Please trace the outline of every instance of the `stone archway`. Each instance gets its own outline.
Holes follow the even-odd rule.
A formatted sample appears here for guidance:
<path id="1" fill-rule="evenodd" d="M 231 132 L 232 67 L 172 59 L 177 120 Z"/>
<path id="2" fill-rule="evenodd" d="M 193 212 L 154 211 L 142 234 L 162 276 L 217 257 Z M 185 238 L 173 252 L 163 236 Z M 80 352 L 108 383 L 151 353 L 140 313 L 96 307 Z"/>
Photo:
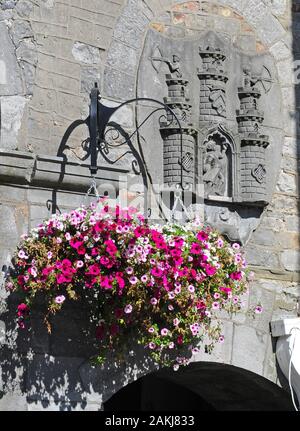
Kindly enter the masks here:
<path id="1" fill-rule="evenodd" d="M 292 404 L 288 393 L 273 383 L 258 375 L 241 368 L 218 363 L 196 362 L 176 372 L 165 369 L 147 375 L 128 385 L 111 397 L 104 405 L 104 411 L 198 411 L 293 411 Z"/>

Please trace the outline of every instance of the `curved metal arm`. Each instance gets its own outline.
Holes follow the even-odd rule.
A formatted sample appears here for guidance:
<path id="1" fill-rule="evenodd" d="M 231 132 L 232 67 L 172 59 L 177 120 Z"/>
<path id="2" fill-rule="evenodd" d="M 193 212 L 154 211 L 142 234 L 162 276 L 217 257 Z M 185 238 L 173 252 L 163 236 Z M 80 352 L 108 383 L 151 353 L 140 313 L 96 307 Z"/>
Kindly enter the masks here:
<path id="1" fill-rule="evenodd" d="M 177 115 L 167 104 L 152 98 L 140 97 L 128 100 L 115 107 L 108 107 L 100 103 L 100 94 L 97 86 L 95 83 L 95 87 L 92 89 L 91 94 L 90 116 L 87 120 L 89 126 L 90 136 L 90 143 L 91 165 L 90 167 L 91 175 L 96 175 L 98 170 L 97 165 L 97 139 L 104 139 L 104 132 L 113 114 L 124 106 L 141 101 L 148 101 L 160 105 L 174 117 L 178 125 L 181 136 L 181 149 L 182 147 L 182 127 L 179 119 Z M 142 124 L 146 122 L 151 115 L 150 114 Z M 141 127 L 139 126 L 136 131 Z"/>

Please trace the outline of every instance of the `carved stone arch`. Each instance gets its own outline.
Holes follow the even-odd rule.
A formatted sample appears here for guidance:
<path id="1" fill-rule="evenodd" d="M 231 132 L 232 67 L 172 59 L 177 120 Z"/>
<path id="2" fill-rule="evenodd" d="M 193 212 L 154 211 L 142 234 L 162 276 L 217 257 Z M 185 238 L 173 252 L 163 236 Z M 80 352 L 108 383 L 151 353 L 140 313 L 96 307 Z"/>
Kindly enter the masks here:
<path id="1" fill-rule="evenodd" d="M 201 160 L 202 165 L 201 167 L 203 174 L 205 197 L 210 196 L 211 199 L 220 199 L 225 201 L 234 202 L 238 200 L 239 192 L 239 153 L 240 155 L 239 147 L 238 136 L 234 136 L 234 134 L 228 131 L 226 127 L 222 125 L 217 126 L 209 129 L 202 133 L 201 146 L 202 155 Z M 214 142 L 219 146 L 224 148 L 224 156 L 227 160 L 225 162 L 223 175 L 225 176 L 226 182 L 225 187 L 223 187 L 223 193 L 218 192 L 218 190 L 215 190 L 216 193 L 210 194 L 209 190 L 205 190 L 205 175 L 209 176 L 208 171 L 204 172 L 207 168 L 205 165 L 205 160 L 207 155 L 207 151 L 210 152 L 206 145 L 210 142 Z"/>

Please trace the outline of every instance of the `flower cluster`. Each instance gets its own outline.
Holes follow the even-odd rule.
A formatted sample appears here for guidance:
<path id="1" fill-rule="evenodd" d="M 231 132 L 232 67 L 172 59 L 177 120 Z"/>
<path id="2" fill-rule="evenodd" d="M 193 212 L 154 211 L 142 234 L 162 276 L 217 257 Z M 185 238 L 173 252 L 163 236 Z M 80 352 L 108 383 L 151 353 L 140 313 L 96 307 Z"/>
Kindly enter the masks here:
<path id="1" fill-rule="evenodd" d="M 92 318 L 95 323 L 95 338 L 99 343 L 99 360 L 104 358 L 107 351 L 120 348 L 125 344 L 131 331 L 135 331 L 137 341 L 142 344 L 155 361 L 178 368 L 182 364 L 186 364 L 190 355 L 198 352 L 199 343 L 205 339 L 208 351 L 217 342 L 224 342 L 221 326 L 215 316 L 221 309 L 236 313 L 241 307 L 241 295 L 247 291 L 246 263 L 238 243 L 230 245 L 215 231 L 197 221 L 185 225 L 167 224 L 163 226 L 149 225 L 134 208 L 122 209 L 118 207 L 112 208 L 103 202 L 99 208 L 95 204 L 87 208 L 83 207 L 65 214 L 54 216 L 24 236 L 14 258 L 15 270 L 7 282 L 7 289 L 24 293 L 24 302 L 18 305 L 18 323 L 23 328 L 37 293 L 43 292 L 46 298 L 48 314 L 45 319 L 51 332 L 48 315 L 57 313 L 64 305 L 65 301 L 76 300 L 92 292 L 95 306 L 91 310 Z"/>

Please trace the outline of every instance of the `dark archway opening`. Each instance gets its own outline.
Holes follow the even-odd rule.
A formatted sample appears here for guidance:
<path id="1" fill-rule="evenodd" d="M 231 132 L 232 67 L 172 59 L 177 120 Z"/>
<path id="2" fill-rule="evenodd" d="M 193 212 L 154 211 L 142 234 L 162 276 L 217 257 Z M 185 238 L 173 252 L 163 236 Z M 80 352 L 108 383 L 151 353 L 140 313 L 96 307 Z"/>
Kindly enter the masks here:
<path id="1" fill-rule="evenodd" d="M 275 384 L 264 378 L 247 370 L 224 364 L 204 362 L 196 362 L 176 372 L 169 369 L 164 369 L 141 378 L 123 388 L 103 404 L 105 411 L 237 411 L 293 411 L 292 405 L 289 394 Z"/>

